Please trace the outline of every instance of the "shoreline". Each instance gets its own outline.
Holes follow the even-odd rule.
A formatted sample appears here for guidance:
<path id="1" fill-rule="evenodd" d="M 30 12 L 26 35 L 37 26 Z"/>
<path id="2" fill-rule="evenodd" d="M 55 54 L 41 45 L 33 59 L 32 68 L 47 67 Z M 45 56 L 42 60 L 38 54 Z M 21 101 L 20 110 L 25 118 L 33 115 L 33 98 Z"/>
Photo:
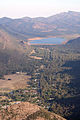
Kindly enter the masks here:
<path id="1" fill-rule="evenodd" d="M 46 39 L 53 38 L 57 38 L 60 36 L 52 36 L 48 37 L 41 37 L 29 38 L 28 40 L 28 44 L 31 45 L 60 45 L 64 44 L 66 40 L 61 43 L 57 44 L 59 43 L 49 43 L 51 44 L 47 43 L 30 43 L 30 41 L 37 40 Z M 59 37 L 61 38 L 66 39 L 64 37 Z"/>
<path id="2" fill-rule="evenodd" d="M 43 44 L 39 43 L 41 44 L 37 43 L 28 43 L 28 45 L 58 45 L 56 46 L 60 45 L 58 46 L 63 45 L 67 44 L 65 43 L 67 42 L 64 43 L 54 44 L 42 43 Z"/>
<path id="3" fill-rule="evenodd" d="M 53 38 L 57 38 L 61 36 L 49 36 L 47 37 L 37 37 L 26 39 L 29 41 L 37 40 L 44 39 Z"/>
<path id="4" fill-rule="evenodd" d="M 80 37 L 80 35 L 78 34 L 74 34 L 70 35 L 60 35 L 54 36 L 40 37 L 36 37 L 26 39 L 28 40 L 28 44 L 31 45 L 64 45 L 70 40 L 75 38 Z M 30 43 L 30 41 L 44 39 L 48 39 L 49 38 L 62 38 L 66 40 L 59 44 L 53 44 L 41 43 L 43 44 L 35 43 Z"/>
<path id="5" fill-rule="evenodd" d="M 59 35 L 55 36 L 41 37 L 36 37 L 26 39 L 28 40 L 28 44 L 31 45 L 65 45 L 68 41 L 78 37 L 80 37 L 80 35 L 78 34 L 74 34 L 70 35 Z M 41 43 L 42 44 L 36 43 L 30 43 L 30 41 L 44 39 L 48 39 L 49 38 L 62 38 L 66 40 L 59 44 L 53 44 Z"/>
<path id="6" fill-rule="evenodd" d="M 32 40 L 36 40 L 49 38 L 60 38 L 69 39 L 67 40 L 72 39 L 73 39 L 77 37 L 80 37 L 80 34 L 76 34 L 68 35 L 64 34 L 66 35 L 60 35 L 52 36 L 40 37 L 34 37 L 26 39 L 29 41 Z"/>

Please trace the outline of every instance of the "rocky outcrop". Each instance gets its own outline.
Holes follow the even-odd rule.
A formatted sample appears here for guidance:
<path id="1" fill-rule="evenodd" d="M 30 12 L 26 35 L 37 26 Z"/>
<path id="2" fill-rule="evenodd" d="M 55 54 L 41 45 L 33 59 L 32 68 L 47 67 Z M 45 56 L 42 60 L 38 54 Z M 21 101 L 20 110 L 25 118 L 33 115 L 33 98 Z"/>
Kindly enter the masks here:
<path id="1" fill-rule="evenodd" d="M 38 106 L 34 104 L 32 104 L 28 102 L 24 102 L 18 103 L 16 101 L 16 103 L 10 106 L 9 106 L 5 109 L 0 110 L 0 120 L 67 120 L 63 118 L 54 113 L 48 112 L 48 111 L 43 109 L 43 108 Z"/>

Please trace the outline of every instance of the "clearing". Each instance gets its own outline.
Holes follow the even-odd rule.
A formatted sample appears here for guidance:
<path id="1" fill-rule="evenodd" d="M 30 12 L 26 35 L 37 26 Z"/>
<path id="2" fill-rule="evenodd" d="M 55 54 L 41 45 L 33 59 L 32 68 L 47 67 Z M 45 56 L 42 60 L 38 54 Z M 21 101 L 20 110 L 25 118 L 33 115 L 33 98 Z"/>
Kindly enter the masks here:
<path id="1" fill-rule="evenodd" d="M 28 85 L 29 87 L 28 83 L 31 77 L 32 76 L 29 76 L 24 73 L 15 73 L 17 74 L 5 75 L 4 78 L 6 79 L 2 80 L 4 79 L 0 79 L 0 92 L 8 92 L 12 90 L 21 89 L 25 89 Z"/>

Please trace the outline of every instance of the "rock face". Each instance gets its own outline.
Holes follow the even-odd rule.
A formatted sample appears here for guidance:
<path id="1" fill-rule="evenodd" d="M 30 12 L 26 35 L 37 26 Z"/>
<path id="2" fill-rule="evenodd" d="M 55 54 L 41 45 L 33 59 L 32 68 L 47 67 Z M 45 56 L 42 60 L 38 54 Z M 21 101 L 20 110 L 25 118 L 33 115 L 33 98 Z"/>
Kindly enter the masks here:
<path id="1" fill-rule="evenodd" d="M 45 110 L 42 108 L 36 105 L 32 104 L 28 102 L 20 102 L 22 103 L 17 103 L 10 106 L 9 106 L 5 109 L 0 110 L 0 120 L 67 120 L 53 113 L 51 113 L 46 110 Z"/>

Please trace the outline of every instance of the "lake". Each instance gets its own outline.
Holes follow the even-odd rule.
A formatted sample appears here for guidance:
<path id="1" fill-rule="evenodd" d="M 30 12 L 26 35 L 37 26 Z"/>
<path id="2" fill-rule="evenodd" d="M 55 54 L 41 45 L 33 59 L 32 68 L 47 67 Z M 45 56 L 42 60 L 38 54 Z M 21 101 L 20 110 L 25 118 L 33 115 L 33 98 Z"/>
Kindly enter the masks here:
<path id="1" fill-rule="evenodd" d="M 45 38 L 43 39 L 36 40 L 32 40 L 28 43 L 33 44 L 35 45 L 36 44 L 61 44 L 66 41 L 65 40 L 64 38 Z"/>

